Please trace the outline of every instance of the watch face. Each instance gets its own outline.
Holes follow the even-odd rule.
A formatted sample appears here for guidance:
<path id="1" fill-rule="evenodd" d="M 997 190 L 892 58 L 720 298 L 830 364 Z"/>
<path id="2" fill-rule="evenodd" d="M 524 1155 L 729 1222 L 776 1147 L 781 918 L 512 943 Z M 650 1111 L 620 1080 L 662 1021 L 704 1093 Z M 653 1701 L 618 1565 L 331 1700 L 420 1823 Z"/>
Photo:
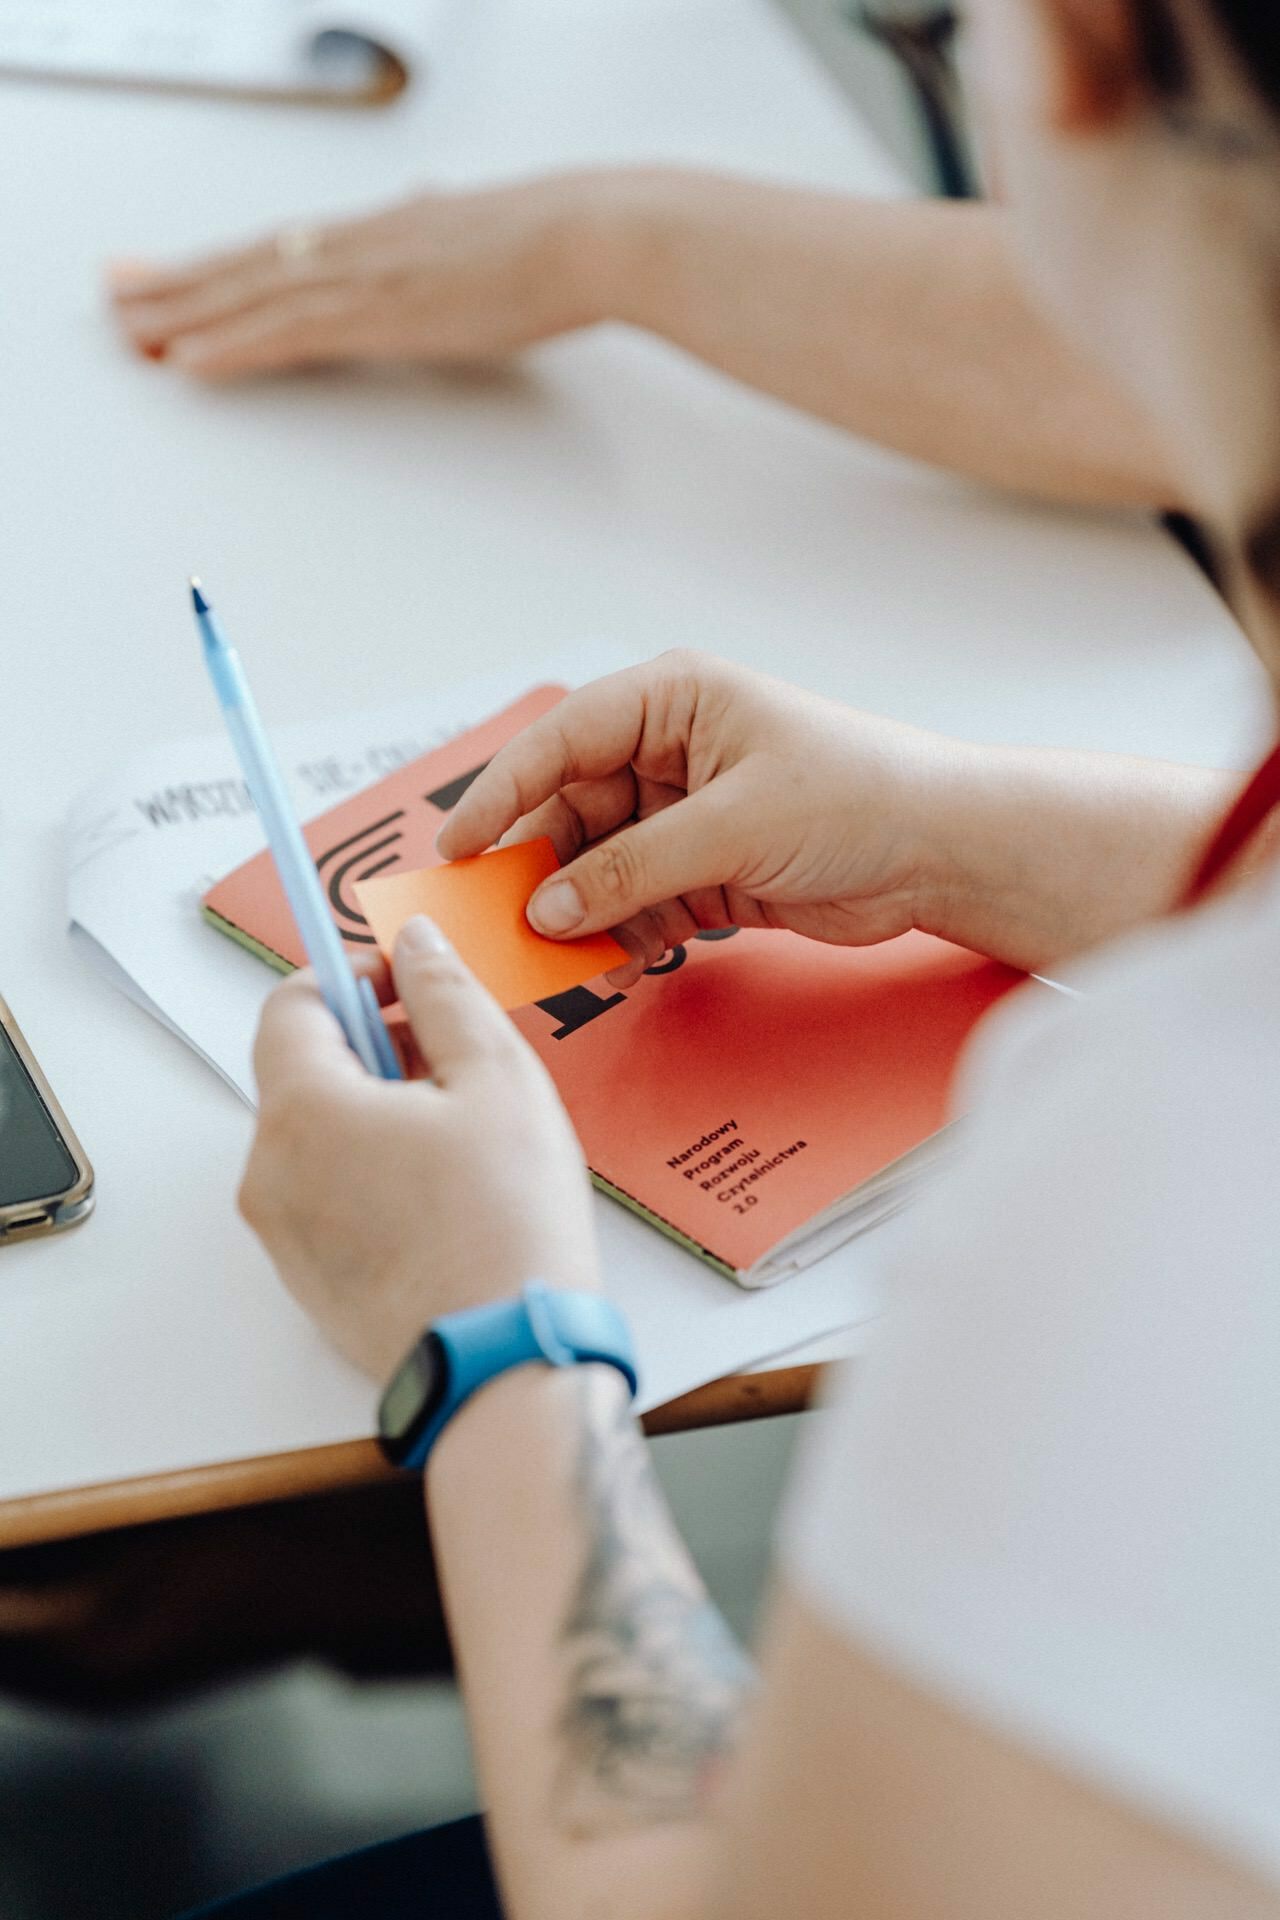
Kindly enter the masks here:
<path id="1" fill-rule="evenodd" d="M 443 1399 L 447 1383 L 447 1360 L 437 1334 L 429 1333 L 410 1353 L 387 1387 L 379 1408 L 379 1430 L 390 1446 L 406 1445 L 435 1412 Z"/>

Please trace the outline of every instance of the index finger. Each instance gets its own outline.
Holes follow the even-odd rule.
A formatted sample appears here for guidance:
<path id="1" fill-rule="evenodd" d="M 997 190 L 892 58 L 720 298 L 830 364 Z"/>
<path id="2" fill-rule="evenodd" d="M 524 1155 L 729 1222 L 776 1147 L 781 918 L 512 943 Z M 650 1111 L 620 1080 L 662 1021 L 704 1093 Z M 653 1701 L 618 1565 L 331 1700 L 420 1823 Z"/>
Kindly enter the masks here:
<path id="1" fill-rule="evenodd" d="M 639 748 L 645 728 L 648 669 L 632 668 L 603 678 L 571 694 L 501 749 L 458 801 L 437 838 L 437 851 L 448 860 L 483 852 L 520 819 L 571 783 L 604 777 L 629 764 Z"/>
<path id="2" fill-rule="evenodd" d="M 261 1103 L 301 1085 L 344 1082 L 354 1076 L 364 1081 L 369 1076 L 349 1046 L 341 1027 L 323 999 L 310 968 L 296 972 L 273 991 L 263 1009 L 254 1048 L 254 1067 Z"/>

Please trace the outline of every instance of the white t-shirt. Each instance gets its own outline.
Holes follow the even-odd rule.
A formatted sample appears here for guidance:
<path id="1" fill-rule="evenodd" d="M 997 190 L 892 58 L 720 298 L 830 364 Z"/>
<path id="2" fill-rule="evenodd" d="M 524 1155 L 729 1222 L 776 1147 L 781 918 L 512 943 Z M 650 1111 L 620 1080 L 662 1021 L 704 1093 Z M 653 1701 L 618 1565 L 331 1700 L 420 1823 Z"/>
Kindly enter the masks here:
<path id="1" fill-rule="evenodd" d="M 971 1056 L 966 1150 L 921 1206 L 897 1267 L 884 1331 L 816 1423 L 784 1518 L 784 1558 L 795 1584 L 824 1617 L 883 1662 L 1021 1744 L 1224 1852 L 1280 1886 L 1280 881 L 1124 942 L 1074 976 L 1087 997 L 1008 1005 L 984 1029 Z"/>

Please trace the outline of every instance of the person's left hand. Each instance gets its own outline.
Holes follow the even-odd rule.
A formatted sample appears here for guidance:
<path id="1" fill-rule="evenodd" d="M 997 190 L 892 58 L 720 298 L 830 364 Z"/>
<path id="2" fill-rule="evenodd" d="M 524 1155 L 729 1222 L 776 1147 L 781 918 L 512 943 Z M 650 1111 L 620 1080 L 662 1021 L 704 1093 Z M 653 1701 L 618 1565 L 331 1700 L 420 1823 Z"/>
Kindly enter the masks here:
<path id="1" fill-rule="evenodd" d="M 264 1010 L 254 1057 L 261 1099 L 258 1128 L 239 1203 L 295 1298 L 347 1356 L 376 1378 L 386 1379 L 431 1320 L 444 1313 L 512 1296 L 531 1278 L 569 1289 L 597 1288 L 599 1281 L 589 1184 L 578 1144 L 551 1080 L 510 1021 L 430 923 L 418 918 L 403 930 L 395 953 L 395 987 L 410 1022 L 423 1076 L 402 1085 L 375 1080 L 357 1062 L 307 972 L 278 987 Z"/>
<path id="2" fill-rule="evenodd" d="M 643 173 L 603 170 L 552 175 L 468 192 L 425 193 L 361 218 L 283 229 L 276 237 L 169 268 L 122 261 L 109 270 L 110 301 L 123 333 L 139 352 L 203 381 L 222 381 L 322 364 L 393 361 L 441 365 L 492 363 L 546 338 L 601 320 L 599 280 L 618 248 L 603 236 L 626 231 L 662 187 Z"/>

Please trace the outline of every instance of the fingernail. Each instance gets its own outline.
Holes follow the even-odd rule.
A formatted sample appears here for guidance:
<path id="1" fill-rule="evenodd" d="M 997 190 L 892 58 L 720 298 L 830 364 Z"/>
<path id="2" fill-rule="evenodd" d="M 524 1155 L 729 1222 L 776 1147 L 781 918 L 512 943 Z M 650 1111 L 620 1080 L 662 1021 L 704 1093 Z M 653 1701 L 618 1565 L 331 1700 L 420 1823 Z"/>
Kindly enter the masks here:
<path id="1" fill-rule="evenodd" d="M 405 922 L 397 936 L 397 949 L 408 954 L 427 954 L 440 955 L 449 952 L 449 944 L 436 924 L 424 915 L 415 915 Z"/>
<path id="2" fill-rule="evenodd" d="M 528 916 L 535 928 L 549 934 L 560 934 L 569 932 L 581 922 L 586 911 L 576 884 L 567 880 L 557 880 L 547 884 L 535 894 L 529 905 Z"/>

